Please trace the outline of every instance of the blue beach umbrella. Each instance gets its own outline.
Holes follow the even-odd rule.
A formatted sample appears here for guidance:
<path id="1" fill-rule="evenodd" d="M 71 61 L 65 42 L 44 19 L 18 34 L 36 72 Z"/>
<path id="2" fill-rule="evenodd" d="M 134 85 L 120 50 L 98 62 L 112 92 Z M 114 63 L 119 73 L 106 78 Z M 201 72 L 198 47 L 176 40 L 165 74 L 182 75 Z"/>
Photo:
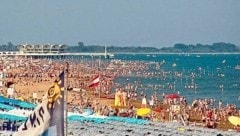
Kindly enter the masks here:
<path id="1" fill-rule="evenodd" d="M 17 104 L 19 105 L 18 106 L 22 107 L 23 108 L 30 108 L 31 109 L 36 107 L 36 105 L 29 103 L 25 102 L 21 102 Z"/>
<path id="2" fill-rule="evenodd" d="M 5 114 L 0 114 L 0 119 L 8 120 L 15 121 L 22 121 L 26 120 L 26 117 L 17 116 L 13 115 Z"/>
<path id="3" fill-rule="evenodd" d="M 14 109 L 14 107 L 4 104 L 0 103 L 0 109 L 10 110 Z"/>
<path id="4" fill-rule="evenodd" d="M 34 108 L 37 107 L 33 104 L 23 101 L 12 99 L 7 98 L 2 96 L 0 96 L 0 103 L 8 103 L 14 105 L 19 106 L 23 108 Z"/>
<path id="5" fill-rule="evenodd" d="M 0 102 L 4 103 L 2 102 L 12 104 L 14 105 L 17 105 L 20 101 L 14 99 L 10 99 L 2 96 L 0 96 Z"/>

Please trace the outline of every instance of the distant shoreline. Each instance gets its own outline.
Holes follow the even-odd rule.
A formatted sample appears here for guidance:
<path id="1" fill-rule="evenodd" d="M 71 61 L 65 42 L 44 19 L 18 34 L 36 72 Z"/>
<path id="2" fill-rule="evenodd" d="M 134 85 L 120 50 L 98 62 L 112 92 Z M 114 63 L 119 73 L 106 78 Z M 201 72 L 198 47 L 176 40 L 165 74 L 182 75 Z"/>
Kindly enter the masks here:
<path id="1" fill-rule="evenodd" d="M 197 54 L 195 55 L 200 54 L 201 56 L 201 54 L 205 55 L 203 54 L 214 54 L 212 55 L 219 54 L 240 54 L 240 52 L 220 52 L 216 53 L 218 52 L 214 53 L 178 53 L 172 52 L 172 53 L 158 52 L 143 52 L 141 53 L 137 52 L 139 53 L 129 52 L 114 52 L 111 54 L 147 54 L 145 55 L 150 54 L 181 54 L 185 55 L 186 54 L 191 54 L 189 55 L 193 54 Z"/>

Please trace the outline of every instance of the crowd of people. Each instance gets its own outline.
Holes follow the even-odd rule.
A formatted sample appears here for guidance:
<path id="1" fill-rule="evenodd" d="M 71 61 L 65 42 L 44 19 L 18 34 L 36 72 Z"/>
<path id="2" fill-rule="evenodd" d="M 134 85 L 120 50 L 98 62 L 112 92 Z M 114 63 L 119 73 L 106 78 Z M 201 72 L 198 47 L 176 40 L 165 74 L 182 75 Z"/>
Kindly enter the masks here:
<path id="1" fill-rule="evenodd" d="M 240 116 L 240 110 L 238 109 L 237 109 L 236 105 L 232 104 L 226 104 L 226 106 L 223 106 L 221 99 L 218 103 L 214 100 L 212 99 L 197 99 L 193 101 L 192 106 L 194 112 L 193 113 L 200 117 L 201 117 L 201 119 L 204 124 L 203 125 L 210 128 L 216 128 L 216 125 L 221 121 L 227 121 L 229 116 Z"/>
<path id="2" fill-rule="evenodd" d="M 47 59 L 11 58 L 11 60 L 5 61 L 1 61 L 1 73 L 4 74 L 4 83 L 11 82 L 15 84 L 15 91 L 12 97 L 15 98 L 24 97 L 25 100 L 36 103 L 41 102 L 41 98 L 57 76 L 65 69 L 68 68 L 68 79 L 67 88 L 69 89 L 68 110 L 71 112 L 84 113 L 84 109 L 88 108 L 94 113 L 105 116 L 111 116 L 136 117 L 136 108 L 151 108 L 152 112 L 145 117 L 151 120 L 156 120 L 167 121 L 169 116 L 181 116 L 185 122 L 197 122 L 191 119 L 192 115 L 201 119 L 201 122 L 204 127 L 216 128 L 218 123 L 222 121 L 227 122 L 227 117 L 233 115 L 240 116 L 240 110 L 236 109 L 236 105 L 228 104 L 224 107 L 220 100 L 217 106 L 216 101 L 205 99 L 198 99 L 193 101 L 191 105 L 187 105 L 186 98 L 183 97 L 179 98 L 175 104 L 180 105 L 181 109 L 179 112 L 172 111 L 169 105 L 174 103 L 164 103 L 164 94 L 161 99 L 158 96 L 157 92 L 155 92 L 148 97 L 143 91 L 139 92 L 137 87 L 129 84 L 121 85 L 114 83 L 114 79 L 119 76 L 125 76 L 134 74 L 137 75 L 142 75 L 151 76 L 155 74 L 146 72 L 146 70 L 150 64 L 141 62 L 129 62 L 127 61 L 123 62 L 114 60 L 112 61 L 100 61 L 98 58 L 90 61 L 83 60 L 79 62 L 71 61 L 51 60 Z M 100 85 L 96 88 L 88 88 L 89 83 L 96 75 L 100 75 L 101 79 Z M 114 100 L 107 102 L 99 97 L 103 94 L 107 96 L 113 94 L 114 94 Z M 2 95 L 7 95 L 6 89 L 2 85 L 1 89 Z M 173 89 L 173 85 L 169 84 L 169 89 Z M 77 88 L 81 88 L 77 91 L 73 91 Z M 159 86 L 153 86 L 153 88 L 157 88 Z M 140 107 L 137 103 L 136 102 L 140 103 Z"/>

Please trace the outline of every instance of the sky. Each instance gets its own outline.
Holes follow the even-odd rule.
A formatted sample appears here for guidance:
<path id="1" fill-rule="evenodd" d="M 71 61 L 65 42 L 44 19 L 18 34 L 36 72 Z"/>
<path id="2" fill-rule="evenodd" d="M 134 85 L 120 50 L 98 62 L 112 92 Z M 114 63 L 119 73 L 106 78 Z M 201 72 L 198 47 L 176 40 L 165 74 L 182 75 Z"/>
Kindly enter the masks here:
<path id="1" fill-rule="evenodd" d="M 159 48 L 172 46 L 177 43 L 192 44 L 202 43 L 203 44 L 211 44 L 217 42 L 229 42 L 240 46 L 240 0 L 70 0 L 23 0 L 1 0 L 0 9 L 0 44 L 5 44 L 9 42 L 16 44 L 22 44 L 26 43 L 37 44 L 66 44 L 70 46 L 75 45 L 79 42 L 83 42 L 87 45 L 126 46 L 146 46 Z"/>

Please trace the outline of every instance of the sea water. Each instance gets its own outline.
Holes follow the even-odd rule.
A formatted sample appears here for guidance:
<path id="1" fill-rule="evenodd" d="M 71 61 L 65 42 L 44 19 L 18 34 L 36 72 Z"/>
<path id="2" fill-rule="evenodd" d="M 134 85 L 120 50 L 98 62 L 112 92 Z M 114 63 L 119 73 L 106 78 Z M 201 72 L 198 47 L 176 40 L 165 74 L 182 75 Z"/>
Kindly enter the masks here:
<path id="1" fill-rule="evenodd" d="M 169 93 L 178 93 L 186 98 L 189 103 L 198 98 L 205 99 L 214 99 L 217 105 L 219 100 L 222 100 L 224 105 L 229 104 L 235 104 L 240 108 L 240 102 L 238 98 L 240 95 L 240 70 L 234 69 L 240 62 L 240 54 L 115 54 L 114 59 L 122 60 L 135 61 L 143 61 L 148 63 L 152 62 L 161 66 L 157 70 L 156 65 L 150 65 L 150 68 L 148 70 L 149 73 L 154 72 L 164 72 L 168 74 L 149 77 L 147 76 L 138 76 L 118 77 L 115 82 L 123 85 L 128 84 L 135 84 L 137 80 L 142 86 L 138 86 L 136 90 L 139 94 L 142 90 L 146 94 L 148 98 L 155 92 L 157 93 L 159 98 L 162 98 L 162 93 L 168 94 Z M 168 88 L 170 84 L 173 88 Z M 153 86 L 158 86 L 154 89 Z M 178 73 L 178 76 L 175 74 Z"/>

